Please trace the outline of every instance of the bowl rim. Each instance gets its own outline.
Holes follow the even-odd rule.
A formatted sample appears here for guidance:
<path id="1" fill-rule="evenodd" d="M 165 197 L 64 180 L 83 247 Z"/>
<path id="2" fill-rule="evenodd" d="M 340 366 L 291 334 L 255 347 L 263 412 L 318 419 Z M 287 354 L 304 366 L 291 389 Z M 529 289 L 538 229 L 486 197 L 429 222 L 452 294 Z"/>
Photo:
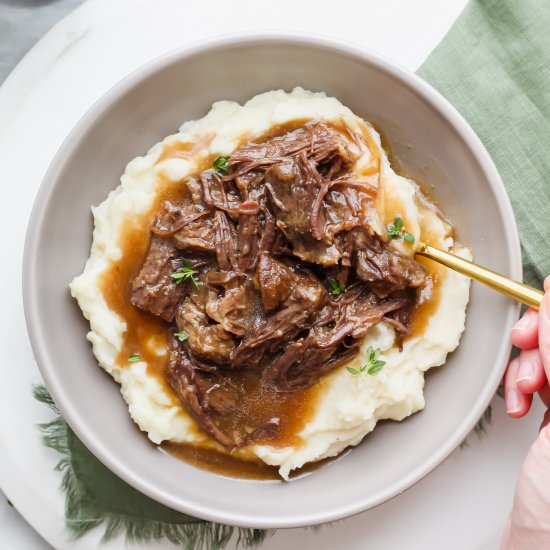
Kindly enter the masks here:
<path id="1" fill-rule="evenodd" d="M 495 357 L 494 364 L 501 367 L 492 369 L 492 375 L 457 430 L 431 458 L 376 496 L 352 501 L 348 506 L 328 510 L 323 514 L 308 515 L 307 511 L 290 519 L 270 516 L 254 518 L 228 510 L 221 511 L 194 504 L 181 495 L 176 498 L 159 490 L 137 472 L 129 471 L 122 460 L 99 443 L 67 396 L 54 366 L 48 359 L 47 344 L 38 321 L 37 289 L 33 279 L 38 238 L 59 175 L 66 161 L 76 149 L 80 139 L 95 121 L 109 106 L 136 85 L 179 60 L 208 51 L 253 44 L 308 46 L 367 62 L 378 70 L 402 82 L 422 99 L 432 105 L 468 145 L 470 151 L 486 175 L 498 208 L 506 223 L 503 238 L 509 254 L 509 275 L 522 281 L 522 263 L 518 230 L 510 199 L 494 163 L 481 140 L 454 106 L 422 78 L 395 62 L 358 44 L 318 34 L 286 31 L 255 32 L 233 33 L 197 41 L 171 51 L 148 62 L 127 75 L 101 96 L 80 119 L 67 136 L 51 162 L 37 193 L 29 219 L 24 246 L 22 288 L 25 319 L 31 344 L 39 369 L 48 389 L 63 416 L 73 431 L 101 462 L 120 478 L 145 495 L 175 510 L 210 521 L 243 527 L 266 528 L 294 528 L 335 521 L 357 514 L 387 501 L 413 486 L 441 464 L 464 439 L 486 409 L 495 393 L 511 351 L 511 343 L 503 343 Z M 520 307 L 518 303 L 515 308 L 511 305 L 508 315 L 510 325 L 518 318 Z"/>

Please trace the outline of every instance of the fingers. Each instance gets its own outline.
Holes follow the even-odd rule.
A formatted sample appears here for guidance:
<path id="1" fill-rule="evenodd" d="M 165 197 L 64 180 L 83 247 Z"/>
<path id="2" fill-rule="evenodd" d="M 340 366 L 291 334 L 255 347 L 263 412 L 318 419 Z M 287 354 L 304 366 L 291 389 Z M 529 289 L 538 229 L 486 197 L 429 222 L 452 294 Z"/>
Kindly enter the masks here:
<path id="1" fill-rule="evenodd" d="M 519 354 L 519 365 L 516 383 L 519 391 L 523 393 L 534 393 L 538 391 L 543 387 L 547 380 L 539 350 L 535 348 L 536 349 L 524 350 Z"/>
<path id="2" fill-rule="evenodd" d="M 504 388 L 506 409 L 508 414 L 516 419 L 525 415 L 531 407 L 533 393 L 538 392 L 546 407 L 550 409 L 550 387 L 548 383 L 550 376 L 550 274 L 544 281 L 545 294 L 538 312 L 529 308 L 512 329 L 511 334 L 512 343 L 522 350 L 518 358 L 513 359 L 508 366 L 504 379 Z M 540 429 L 550 423 L 550 412 L 547 411 Z"/>
<path id="3" fill-rule="evenodd" d="M 539 348 L 542 361 L 547 376 L 550 376 L 550 291 L 547 290 L 542 301 L 539 311 Z M 545 281 L 545 288 L 550 285 L 550 281 L 548 277 Z"/>
<path id="4" fill-rule="evenodd" d="M 505 374 L 504 381 L 505 404 L 507 414 L 514 418 L 519 418 L 525 415 L 530 409 L 533 397 L 531 393 L 522 393 L 517 386 L 517 381 L 519 366 L 519 359 L 515 358 L 510 363 Z"/>
<path id="5" fill-rule="evenodd" d="M 521 349 L 531 349 L 537 347 L 539 338 L 539 330 L 538 332 L 539 323 L 538 319 L 539 315 L 534 309 L 529 308 L 513 327 L 511 333 L 511 337 L 513 345 Z"/>

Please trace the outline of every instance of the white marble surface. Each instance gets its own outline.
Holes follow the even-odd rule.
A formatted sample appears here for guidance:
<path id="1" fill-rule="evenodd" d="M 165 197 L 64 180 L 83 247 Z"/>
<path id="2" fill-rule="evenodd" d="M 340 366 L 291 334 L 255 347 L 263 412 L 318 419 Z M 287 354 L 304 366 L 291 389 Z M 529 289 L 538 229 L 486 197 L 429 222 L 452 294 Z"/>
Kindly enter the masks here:
<path id="1" fill-rule="evenodd" d="M 180 0 L 88 0 L 42 39 L 0 88 L 0 165 L 3 171 L 2 183 L 11 200 L 0 202 L 0 227 L 5 265 L 17 266 L 2 273 L 0 321 L 0 353 L 3 358 L 0 391 L 0 485 L 24 517 L 56 548 L 89 549 L 98 547 L 98 530 L 76 542 L 68 541 L 63 525 L 63 499 L 58 489 L 60 476 L 52 470 L 58 456 L 41 446 L 34 424 L 48 418 L 48 411 L 31 399 L 29 385 L 41 381 L 26 335 L 20 294 L 20 266 L 24 233 L 32 201 L 42 177 L 57 148 L 77 120 L 96 99 L 123 76 L 158 55 L 186 43 L 222 33 L 266 29 L 305 30 L 327 34 L 361 43 L 415 70 L 440 41 L 464 6 L 467 0 L 385 0 L 340 0 L 336 10 L 334 2 L 319 0 L 314 3 L 282 0 L 275 5 L 262 4 L 263 14 L 258 10 L 259 2 L 250 0 L 212 1 L 199 3 Z M 267 550 L 279 548 L 352 549 L 429 549 L 468 550 L 496 548 L 510 502 L 515 479 L 523 457 L 537 431 L 538 415 L 514 423 L 505 416 L 500 398 L 494 398 L 494 420 L 486 439 L 472 441 L 471 448 L 453 453 L 446 462 L 424 480 L 399 497 L 375 509 L 322 530 L 319 534 L 303 529 L 280 531 L 262 547 Z M 0 549 L 39 549 L 50 547 L 0 494 Z M 12 8 L 20 0 L 0 0 L 0 20 L 6 3 Z M 125 548 L 123 539 L 116 540 L 106 548 Z M 162 541 L 147 548 L 171 548 L 171 544 Z M 21 0 L 29 10 L 33 0 Z"/>

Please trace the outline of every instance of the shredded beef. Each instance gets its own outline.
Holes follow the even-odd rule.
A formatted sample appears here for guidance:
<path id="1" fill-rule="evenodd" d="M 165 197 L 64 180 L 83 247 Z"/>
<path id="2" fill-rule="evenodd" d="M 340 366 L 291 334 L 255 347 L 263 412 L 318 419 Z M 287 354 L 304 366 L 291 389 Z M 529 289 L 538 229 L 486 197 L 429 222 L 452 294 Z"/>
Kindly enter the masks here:
<path id="1" fill-rule="evenodd" d="M 270 418 L 248 425 L 232 421 L 250 391 L 273 396 L 309 386 L 356 355 L 366 330 L 383 320 L 394 328 L 398 348 L 410 333 L 411 314 L 418 300 L 418 290 L 426 284 L 426 274 L 421 264 L 391 248 L 385 237 L 374 234 L 369 222 L 377 192 L 378 172 L 359 182 L 353 176 L 352 166 L 366 146 L 365 140 L 346 127 L 339 131 L 324 122 L 315 121 L 258 143 L 248 143 L 231 153 L 226 174 L 209 169 L 182 183 L 182 201 L 166 202 L 154 223 L 148 252 L 132 288 L 132 304 L 169 322 L 170 330 L 184 336 L 173 340 L 166 376 L 172 388 L 203 431 L 229 449 L 277 436 L 280 418 Z M 171 274 L 182 268 L 186 274 L 177 282 Z"/>
<path id="2" fill-rule="evenodd" d="M 193 355 L 202 360 L 220 364 L 227 363 L 235 344 L 232 335 L 224 329 L 223 325 L 218 323 L 211 323 L 206 312 L 207 297 L 204 292 L 194 291 L 189 298 L 181 303 L 176 314 L 176 322 L 179 330 L 185 332 L 188 337 L 187 343 Z"/>
<path id="3" fill-rule="evenodd" d="M 324 265 L 333 265 L 337 263 L 340 257 L 339 251 L 329 237 L 318 239 L 312 235 L 310 230 L 312 222 L 311 216 L 316 196 L 320 189 L 317 180 L 311 177 L 308 165 L 310 161 L 303 152 L 296 160 L 291 158 L 285 160 L 269 168 L 265 175 L 265 185 L 268 192 L 268 203 L 277 220 L 277 225 L 291 244 L 293 254 L 303 260 Z"/>
<path id="4" fill-rule="evenodd" d="M 380 296 L 386 296 L 392 292 L 406 288 L 416 288 L 422 286 L 426 280 L 426 272 L 422 265 L 411 257 L 405 256 L 396 252 L 383 243 L 379 238 L 372 236 L 368 237 L 363 234 L 358 240 L 361 246 L 355 253 L 355 268 L 357 277 L 362 281 L 369 283 L 371 288 Z"/>
<path id="5" fill-rule="evenodd" d="M 142 267 L 132 286 L 131 303 L 139 308 L 158 316 L 167 321 L 172 321 L 180 302 L 187 290 L 187 285 L 178 285 L 172 281 L 171 275 L 177 268 L 178 251 L 171 240 L 153 235 L 150 244 L 147 254 Z"/>
<path id="6" fill-rule="evenodd" d="M 224 446 L 232 448 L 242 444 L 242 440 L 234 435 L 225 433 L 218 426 L 219 417 L 232 414 L 238 406 L 234 390 L 228 379 L 215 370 L 209 371 L 201 371 L 191 360 L 184 349 L 174 346 L 166 372 L 168 381 L 188 411 L 202 429 Z"/>

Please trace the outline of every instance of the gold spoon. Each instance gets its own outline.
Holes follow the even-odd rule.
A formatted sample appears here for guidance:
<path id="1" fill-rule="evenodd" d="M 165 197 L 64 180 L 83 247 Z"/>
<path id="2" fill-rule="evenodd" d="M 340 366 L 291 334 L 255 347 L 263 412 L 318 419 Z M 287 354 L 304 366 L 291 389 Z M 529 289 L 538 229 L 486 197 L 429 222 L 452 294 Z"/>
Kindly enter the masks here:
<path id="1" fill-rule="evenodd" d="M 420 245 L 414 254 L 426 257 L 460 273 L 478 281 L 497 291 L 533 308 L 538 310 L 544 294 L 542 291 L 521 283 L 448 252 L 439 249 L 421 242 Z"/>

